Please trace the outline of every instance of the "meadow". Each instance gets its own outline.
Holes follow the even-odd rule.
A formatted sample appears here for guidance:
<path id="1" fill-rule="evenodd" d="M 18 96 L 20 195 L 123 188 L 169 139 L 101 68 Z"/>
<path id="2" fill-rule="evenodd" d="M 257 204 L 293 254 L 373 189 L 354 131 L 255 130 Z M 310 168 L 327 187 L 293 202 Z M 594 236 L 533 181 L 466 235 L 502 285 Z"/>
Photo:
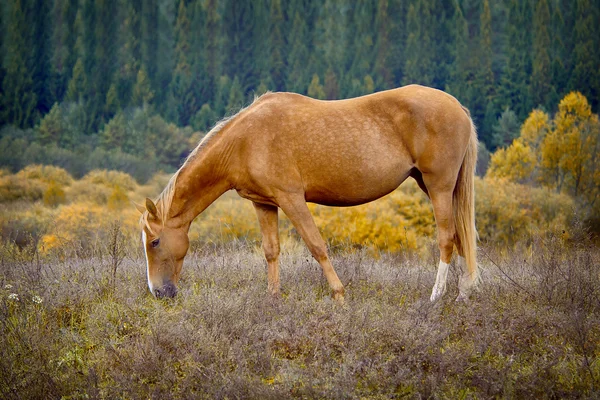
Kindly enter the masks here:
<path id="1" fill-rule="evenodd" d="M 129 202 L 158 194 L 169 177 L 163 173 L 142 186 L 122 172 L 93 171 L 78 181 L 57 168 L 39 166 L 0 176 L 0 228 L 0 398 L 424 398 L 594 398 L 600 396 L 600 250 L 579 220 L 569 197 L 488 178 L 477 180 L 477 218 L 481 239 L 479 255 L 483 281 L 469 303 L 456 303 L 457 274 L 452 270 L 447 294 L 438 304 L 428 302 L 438 257 L 431 206 L 411 181 L 384 199 L 362 207 L 341 209 L 312 206 L 312 211 L 330 246 L 333 263 L 348 292 L 345 306 L 334 304 L 320 269 L 287 221 L 282 221 L 281 298 L 267 295 L 266 268 L 258 240 L 258 227 L 250 204 L 229 193 L 198 218 L 190 232 L 192 247 L 185 263 L 178 297 L 170 301 L 155 300 L 148 291 L 136 212 Z"/>

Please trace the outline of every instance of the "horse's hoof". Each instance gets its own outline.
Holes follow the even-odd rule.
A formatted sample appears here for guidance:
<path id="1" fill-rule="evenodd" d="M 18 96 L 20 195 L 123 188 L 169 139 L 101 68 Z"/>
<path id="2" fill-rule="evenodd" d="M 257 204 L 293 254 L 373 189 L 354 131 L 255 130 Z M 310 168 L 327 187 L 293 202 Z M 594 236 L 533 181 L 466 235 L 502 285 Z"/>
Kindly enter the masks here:
<path id="1" fill-rule="evenodd" d="M 344 305 L 344 291 L 343 289 L 339 291 L 335 291 L 332 296 L 332 297 L 335 302 L 340 305 Z"/>
<path id="2" fill-rule="evenodd" d="M 446 289 L 445 287 L 441 288 L 439 288 L 436 286 L 435 286 L 430 297 L 430 302 L 434 303 L 441 299 L 441 298 L 445 293 Z"/>

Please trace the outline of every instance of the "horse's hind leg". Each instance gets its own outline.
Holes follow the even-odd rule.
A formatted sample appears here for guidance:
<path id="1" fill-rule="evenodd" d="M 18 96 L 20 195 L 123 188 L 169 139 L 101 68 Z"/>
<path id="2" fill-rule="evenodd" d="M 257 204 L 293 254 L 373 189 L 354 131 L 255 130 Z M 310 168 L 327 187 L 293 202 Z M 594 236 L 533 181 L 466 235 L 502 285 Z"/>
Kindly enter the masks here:
<path id="1" fill-rule="evenodd" d="M 302 195 L 300 196 L 287 197 L 278 199 L 279 205 L 297 230 L 308 247 L 312 255 L 321 266 L 324 274 L 333 292 L 333 298 L 341 304 L 344 300 L 344 288 L 333 267 L 328 256 L 326 244 L 322 238 Z"/>
<path id="2" fill-rule="evenodd" d="M 453 217 L 452 200 L 453 194 L 452 190 L 436 191 L 429 190 L 434 212 L 438 233 L 438 244 L 440 252 L 440 260 L 436 280 L 430 299 L 433 302 L 439 299 L 446 291 L 446 283 L 448 270 L 452 257 L 455 240 L 455 227 Z"/>
<path id="3" fill-rule="evenodd" d="M 280 253 L 280 249 L 278 229 L 278 208 L 275 206 L 253 203 L 256 211 L 262 234 L 262 244 L 268 268 L 267 274 L 268 280 L 268 290 L 273 295 L 278 295 L 280 290 L 278 258 Z"/>

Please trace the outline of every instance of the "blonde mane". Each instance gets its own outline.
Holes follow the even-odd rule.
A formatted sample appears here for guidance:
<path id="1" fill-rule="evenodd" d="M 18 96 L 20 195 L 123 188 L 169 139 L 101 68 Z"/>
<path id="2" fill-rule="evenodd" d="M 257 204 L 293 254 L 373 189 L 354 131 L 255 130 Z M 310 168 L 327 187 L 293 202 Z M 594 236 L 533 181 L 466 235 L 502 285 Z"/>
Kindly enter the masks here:
<path id="1" fill-rule="evenodd" d="M 187 157 L 180 168 L 173 174 L 166 186 L 154 202 L 157 208 L 160 220 L 163 228 L 168 217 L 175 191 L 176 182 L 179 174 L 209 143 L 215 137 L 221 132 L 226 125 L 258 100 L 263 95 L 255 96 L 253 102 L 247 106 L 242 108 L 234 114 L 225 117 L 216 123 L 213 127 L 203 138 L 192 152 Z M 143 228 L 145 226 L 151 234 L 155 234 L 148 221 L 149 213 L 145 210 L 140 219 L 140 224 Z M 266 94 L 271 92 L 266 92 Z"/>

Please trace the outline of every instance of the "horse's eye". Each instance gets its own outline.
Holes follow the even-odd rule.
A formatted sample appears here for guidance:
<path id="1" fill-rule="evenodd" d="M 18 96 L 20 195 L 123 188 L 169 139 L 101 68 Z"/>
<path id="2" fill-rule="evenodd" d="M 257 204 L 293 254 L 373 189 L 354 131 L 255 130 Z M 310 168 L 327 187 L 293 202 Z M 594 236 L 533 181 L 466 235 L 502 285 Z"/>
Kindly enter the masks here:
<path id="1" fill-rule="evenodd" d="M 160 239 L 158 238 L 151 241 L 151 244 L 152 248 L 156 248 L 159 244 L 160 243 Z"/>

